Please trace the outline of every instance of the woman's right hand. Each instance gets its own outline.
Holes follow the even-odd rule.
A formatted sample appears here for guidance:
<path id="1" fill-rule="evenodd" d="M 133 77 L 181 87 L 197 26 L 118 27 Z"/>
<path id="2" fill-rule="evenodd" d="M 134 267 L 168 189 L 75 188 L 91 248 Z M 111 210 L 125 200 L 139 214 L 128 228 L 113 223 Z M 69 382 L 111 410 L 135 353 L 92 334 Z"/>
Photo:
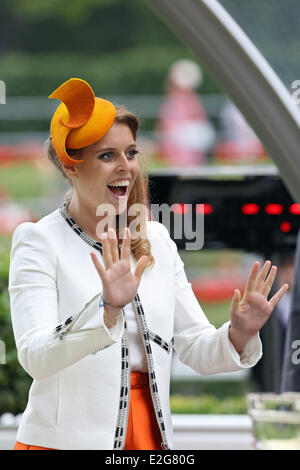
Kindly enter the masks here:
<path id="1" fill-rule="evenodd" d="M 90 253 L 95 267 L 102 281 L 103 295 L 104 300 L 115 306 L 125 305 L 131 302 L 135 296 L 142 276 L 146 268 L 148 261 L 148 256 L 143 256 L 138 260 L 134 274 L 131 273 L 130 264 L 130 248 L 131 236 L 129 228 L 127 226 L 121 248 L 121 259 L 119 253 L 118 242 L 114 228 L 109 228 L 108 233 L 101 234 L 102 250 L 102 254 L 105 267 L 102 266 L 94 252 Z M 120 309 L 105 304 L 106 313 L 119 313 Z"/>

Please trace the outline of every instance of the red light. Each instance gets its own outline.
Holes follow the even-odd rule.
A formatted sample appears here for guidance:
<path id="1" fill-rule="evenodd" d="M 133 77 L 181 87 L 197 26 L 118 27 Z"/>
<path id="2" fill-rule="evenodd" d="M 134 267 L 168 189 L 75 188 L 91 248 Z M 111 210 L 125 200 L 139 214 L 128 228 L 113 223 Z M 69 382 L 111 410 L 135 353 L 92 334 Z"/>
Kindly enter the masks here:
<path id="1" fill-rule="evenodd" d="M 280 223 L 280 230 L 285 233 L 289 232 L 291 228 L 291 223 L 287 221 Z"/>
<path id="2" fill-rule="evenodd" d="M 202 214 L 207 215 L 212 213 L 213 211 L 213 206 L 211 204 L 207 203 L 202 203 L 204 204 L 197 204 L 196 207 L 196 213 L 198 214 Z"/>
<path id="3" fill-rule="evenodd" d="M 270 215 L 280 215 L 283 211 L 283 206 L 280 204 L 275 203 L 271 203 L 265 206 L 265 212 Z"/>
<path id="4" fill-rule="evenodd" d="M 292 204 L 289 208 L 289 212 L 292 214 L 296 215 L 300 215 L 300 204 L 296 203 Z"/>
<path id="5" fill-rule="evenodd" d="M 174 214 L 185 214 L 189 212 L 189 206 L 185 204 L 182 203 L 172 204 L 172 210 Z"/>
<path id="6" fill-rule="evenodd" d="M 246 215 L 254 215 L 260 212 L 260 208 L 257 204 L 253 203 L 247 203 L 249 204 L 244 204 L 241 209 L 242 213 Z"/>

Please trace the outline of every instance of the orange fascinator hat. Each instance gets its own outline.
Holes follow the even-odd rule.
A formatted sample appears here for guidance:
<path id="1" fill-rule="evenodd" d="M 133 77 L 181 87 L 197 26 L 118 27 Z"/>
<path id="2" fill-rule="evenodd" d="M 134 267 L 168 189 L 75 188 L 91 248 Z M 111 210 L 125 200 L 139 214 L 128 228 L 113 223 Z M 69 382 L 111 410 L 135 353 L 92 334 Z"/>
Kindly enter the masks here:
<path id="1" fill-rule="evenodd" d="M 110 129 L 114 121 L 116 114 L 116 110 L 113 104 L 109 101 L 96 97 L 90 85 L 84 80 L 77 78 L 71 78 L 54 91 L 49 97 L 59 99 L 62 103 L 58 107 L 53 116 L 50 127 L 53 146 L 62 163 L 71 165 L 75 165 L 83 162 L 83 160 L 74 160 L 68 154 L 66 148 L 79 149 L 89 145 L 95 142 L 104 136 Z"/>

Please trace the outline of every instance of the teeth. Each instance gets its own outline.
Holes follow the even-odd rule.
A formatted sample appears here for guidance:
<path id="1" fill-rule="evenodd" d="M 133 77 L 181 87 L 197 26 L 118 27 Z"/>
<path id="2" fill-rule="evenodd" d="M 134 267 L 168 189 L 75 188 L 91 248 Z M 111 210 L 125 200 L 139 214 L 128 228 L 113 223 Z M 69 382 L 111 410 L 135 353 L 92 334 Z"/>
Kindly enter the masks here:
<path id="1" fill-rule="evenodd" d="M 126 181 L 117 182 L 109 184 L 107 185 L 109 186 L 116 186 L 114 187 L 121 186 L 129 186 L 129 182 L 128 180 Z"/>

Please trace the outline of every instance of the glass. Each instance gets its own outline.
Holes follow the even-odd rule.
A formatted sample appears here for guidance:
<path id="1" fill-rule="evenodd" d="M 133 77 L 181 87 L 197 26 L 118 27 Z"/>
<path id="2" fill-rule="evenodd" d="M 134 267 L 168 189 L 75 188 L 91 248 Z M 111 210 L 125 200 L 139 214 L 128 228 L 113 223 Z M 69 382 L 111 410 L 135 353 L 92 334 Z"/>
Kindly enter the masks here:
<path id="1" fill-rule="evenodd" d="M 265 393 L 251 393 L 247 395 L 248 413 L 252 420 L 253 443 L 252 450 L 300 450 L 300 393 L 285 393 L 281 394 Z"/>

